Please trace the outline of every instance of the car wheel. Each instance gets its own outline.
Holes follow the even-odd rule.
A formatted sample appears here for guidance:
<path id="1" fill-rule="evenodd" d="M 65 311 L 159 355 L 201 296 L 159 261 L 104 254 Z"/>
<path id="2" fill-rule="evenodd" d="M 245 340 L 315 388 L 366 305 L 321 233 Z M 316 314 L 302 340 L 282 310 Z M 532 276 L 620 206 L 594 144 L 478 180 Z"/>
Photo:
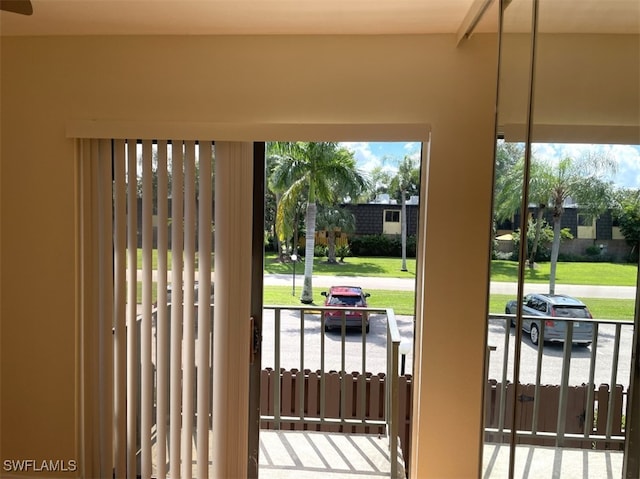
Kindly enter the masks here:
<path id="1" fill-rule="evenodd" d="M 326 332 L 330 332 L 331 330 L 331 328 L 327 325 L 324 326 L 324 331 Z"/>
<path id="2" fill-rule="evenodd" d="M 539 331 L 538 326 L 534 323 L 532 323 L 530 331 L 530 337 L 533 344 L 537 346 L 539 343 Z"/>

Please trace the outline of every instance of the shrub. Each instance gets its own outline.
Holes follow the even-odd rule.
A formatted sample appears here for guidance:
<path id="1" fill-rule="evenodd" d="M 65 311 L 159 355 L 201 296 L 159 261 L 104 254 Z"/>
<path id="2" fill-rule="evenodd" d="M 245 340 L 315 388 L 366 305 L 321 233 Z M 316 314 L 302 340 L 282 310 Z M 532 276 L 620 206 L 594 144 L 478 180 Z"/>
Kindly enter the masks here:
<path id="1" fill-rule="evenodd" d="M 344 258 L 348 256 L 351 256 L 351 252 L 350 248 L 348 244 L 344 244 L 346 245 L 337 246 L 336 249 L 336 255 L 339 259 L 340 262 L 344 262 Z"/>
<path id="2" fill-rule="evenodd" d="M 365 235 L 352 238 L 350 241 L 351 252 L 356 256 L 369 256 L 402 257 L 402 252 L 401 237 L 397 235 L 393 236 L 385 235 Z M 416 236 L 407 236 L 407 257 L 415 257 L 416 251 Z"/>
<path id="3" fill-rule="evenodd" d="M 314 250 L 314 257 L 326 257 L 327 255 L 328 247 L 325 245 L 315 245 Z"/>
<path id="4" fill-rule="evenodd" d="M 552 243 L 554 234 L 553 229 L 544 219 L 541 227 L 539 240 L 535 258 L 534 259 L 535 262 L 546 262 L 550 260 Z M 527 251 L 529 255 L 532 249 L 535 236 L 535 223 L 530 219 L 527 230 Z M 520 229 L 517 229 L 513 234 L 514 250 L 512 254 L 512 259 L 517 261 L 519 257 Z M 569 228 L 562 228 L 561 233 L 561 241 L 569 240 L 574 238 Z"/>
<path id="5" fill-rule="evenodd" d="M 600 256 L 602 252 L 599 247 L 595 245 L 590 245 L 592 246 L 587 247 L 584 253 L 588 256 Z"/>
<path id="6" fill-rule="evenodd" d="M 615 258 L 609 254 L 600 254 L 599 252 L 597 256 L 588 254 L 582 255 L 573 254 L 567 253 L 560 253 L 558 256 L 558 260 L 562 262 L 604 262 L 602 263 L 614 262 Z"/>

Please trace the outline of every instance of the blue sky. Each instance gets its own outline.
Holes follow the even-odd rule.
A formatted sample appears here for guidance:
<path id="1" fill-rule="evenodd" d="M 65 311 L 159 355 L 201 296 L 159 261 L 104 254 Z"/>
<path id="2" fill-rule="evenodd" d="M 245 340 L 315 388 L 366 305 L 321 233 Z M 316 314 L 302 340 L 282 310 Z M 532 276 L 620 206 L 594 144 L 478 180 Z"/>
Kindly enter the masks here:
<path id="1" fill-rule="evenodd" d="M 406 142 L 402 143 L 398 142 L 345 142 L 340 144 L 354 152 L 359 168 L 368 172 L 377 166 L 381 166 L 385 169 L 392 171 L 396 170 L 398 165 L 406 155 L 410 155 L 419 161 L 420 157 L 421 142 Z"/>
<path id="2" fill-rule="evenodd" d="M 618 170 L 616 174 L 610 178 L 616 185 L 623 187 L 640 188 L 640 145 L 596 145 L 574 144 L 535 144 L 533 148 L 535 157 L 552 161 L 556 161 L 567 156 L 578 158 L 588 151 L 595 151 L 610 155 L 617 160 Z M 359 168 L 366 171 L 371 171 L 374 167 L 379 166 L 392 171 L 405 155 L 410 155 L 419 160 L 420 154 L 420 142 L 401 143 L 359 142 L 346 142 L 341 144 L 354 152 Z"/>

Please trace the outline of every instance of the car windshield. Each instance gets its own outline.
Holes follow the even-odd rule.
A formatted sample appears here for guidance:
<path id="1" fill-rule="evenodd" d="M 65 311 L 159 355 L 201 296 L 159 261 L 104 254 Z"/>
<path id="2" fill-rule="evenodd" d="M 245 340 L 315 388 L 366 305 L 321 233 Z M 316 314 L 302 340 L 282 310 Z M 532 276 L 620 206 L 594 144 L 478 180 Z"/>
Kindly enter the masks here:
<path id="1" fill-rule="evenodd" d="M 336 306 L 343 306 L 341 305 L 350 306 L 362 306 L 362 301 L 361 297 L 357 296 L 338 295 L 334 295 L 330 297 L 329 305 Z"/>
<path id="2" fill-rule="evenodd" d="M 586 308 L 582 307 L 555 306 L 554 309 L 555 315 L 559 317 L 584 318 L 589 318 L 588 310 Z"/>

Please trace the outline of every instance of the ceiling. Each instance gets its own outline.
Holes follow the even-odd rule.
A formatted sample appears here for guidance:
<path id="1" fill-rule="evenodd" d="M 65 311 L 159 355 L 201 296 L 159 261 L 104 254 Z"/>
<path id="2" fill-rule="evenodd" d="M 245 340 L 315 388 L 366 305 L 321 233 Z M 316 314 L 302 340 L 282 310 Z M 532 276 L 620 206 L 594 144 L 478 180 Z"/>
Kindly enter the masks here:
<path id="1" fill-rule="evenodd" d="M 5 12 L 0 13 L 0 35 L 157 35 L 302 34 L 400 34 L 455 33 L 462 39 L 469 30 L 476 32 L 497 32 L 498 0 L 32 0 L 34 15 L 28 16 Z M 554 31 L 616 33 L 640 33 L 640 0 L 541 0 L 541 24 L 545 30 Z M 525 28 L 529 25 L 531 0 L 512 0 L 506 10 L 518 21 L 511 25 L 514 30 Z M 554 11 L 547 14 L 546 6 L 552 6 Z"/>

